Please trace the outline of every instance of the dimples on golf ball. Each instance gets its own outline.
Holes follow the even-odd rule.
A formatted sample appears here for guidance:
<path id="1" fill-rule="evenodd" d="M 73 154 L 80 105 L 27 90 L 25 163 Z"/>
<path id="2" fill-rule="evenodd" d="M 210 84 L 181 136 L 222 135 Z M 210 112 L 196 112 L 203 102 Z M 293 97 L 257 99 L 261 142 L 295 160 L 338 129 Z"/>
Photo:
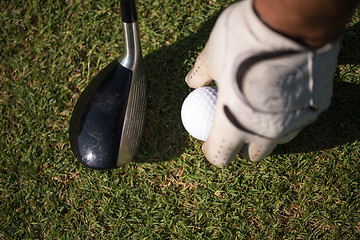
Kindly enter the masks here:
<path id="1" fill-rule="evenodd" d="M 188 133 L 197 139 L 205 142 L 207 138 L 210 131 L 214 116 L 215 110 L 216 101 L 217 93 L 217 88 L 205 86 L 197 89 L 191 92 L 184 101 L 182 107 L 181 112 L 181 116 L 183 124 Z"/>

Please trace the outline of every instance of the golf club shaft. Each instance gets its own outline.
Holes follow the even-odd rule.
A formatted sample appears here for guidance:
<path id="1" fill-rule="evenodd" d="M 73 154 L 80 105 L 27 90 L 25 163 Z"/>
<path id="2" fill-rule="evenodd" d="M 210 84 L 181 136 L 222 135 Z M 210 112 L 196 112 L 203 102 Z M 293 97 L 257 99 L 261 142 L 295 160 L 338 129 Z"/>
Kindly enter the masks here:
<path id="1" fill-rule="evenodd" d="M 133 71 L 136 67 L 137 62 L 138 64 L 142 59 L 142 55 L 140 41 L 139 31 L 137 22 L 129 23 L 127 23 L 123 22 L 124 40 L 124 53 L 118 58 L 121 65 Z"/>
<path id="2" fill-rule="evenodd" d="M 137 13 L 136 9 L 135 0 L 121 0 L 120 2 L 121 8 L 121 12 L 122 22 L 127 23 L 132 23 L 137 21 Z"/>

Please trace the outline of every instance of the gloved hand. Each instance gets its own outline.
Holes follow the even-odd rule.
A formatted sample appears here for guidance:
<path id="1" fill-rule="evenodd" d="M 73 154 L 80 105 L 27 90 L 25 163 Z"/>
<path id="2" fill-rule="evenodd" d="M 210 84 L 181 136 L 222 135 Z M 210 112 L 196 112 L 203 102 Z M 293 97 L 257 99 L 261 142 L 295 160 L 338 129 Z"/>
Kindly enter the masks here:
<path id="1" fill-rule="evenodd" d="M 193 68 L 187 75 L 185 80 L 191 88 L 198 88 L 216 81 L 218 94 L 214 119 L 208 138 L 203 146 L 203 151 L 206 157 L 211 163 L 221 166 L 229 164 L 239 152 L 245 157 L 253 161 L 257 161 L 267 156 L 279 144 L 285 143 L 293 139 L 303 127 L 316 120 L 319 114 L 329 106 L 332 94 L 333 76 L 336 66 L 340 40 L 328 44 L 318 49 L 312 49 L 302 45 L 272 30 L 260 20 L 254 10 L 252 0 L 245 0 L 233 4 L 224 10 L 217 20 L 204 49 L 197 59 Z"/>

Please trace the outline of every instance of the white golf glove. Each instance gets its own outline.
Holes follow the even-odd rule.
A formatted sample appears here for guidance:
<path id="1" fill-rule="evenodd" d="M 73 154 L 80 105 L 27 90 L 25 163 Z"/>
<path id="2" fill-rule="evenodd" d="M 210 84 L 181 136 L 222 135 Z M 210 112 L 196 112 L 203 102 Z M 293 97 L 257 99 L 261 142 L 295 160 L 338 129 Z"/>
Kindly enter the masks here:
<path id="1" fill-rule="evenodd" d="M 203 146 L 203 151 L 206 157 L 211 163 L 221 166 L 229 164 L 239 152 L 245 157 L 255 162 L 269 155 L 277 144 L 285 143 L 293 139 L 303 127 L 316 120 L 319 114 L 329 106 L 332 94 L 333 77 L 336 66 L 340 40 L 326 45 L 318 49 L 312 49 L 302 45 L 272 30 L 261 21 L 254 11 L 252 0 L 245 0 L 233 4 L 223 11 L 215 25 L 204 49 L 197 59 L 193 68 L 186 76 L 186 82 L 192 88 L 198 88 L 216 81 L 218 91 L 214 120 L 208 138 Z"/>

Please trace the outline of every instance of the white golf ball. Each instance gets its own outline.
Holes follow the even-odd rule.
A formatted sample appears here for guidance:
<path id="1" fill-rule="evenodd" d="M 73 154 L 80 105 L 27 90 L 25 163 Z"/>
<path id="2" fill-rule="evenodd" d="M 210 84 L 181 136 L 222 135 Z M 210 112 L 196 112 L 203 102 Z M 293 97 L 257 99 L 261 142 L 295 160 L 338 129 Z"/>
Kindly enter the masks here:
<path id="1" fill-rule="evenodd" d="M 182 122 L 187 132 L 191 135 L 197 139 L 202 141 L 206 141 L 211 128 L 214 117 L 216 103 L 217 93 L 217 87 L 210 87 L 206 86 L 197 89 L 191 92 L 184 101 L 182 106 L 181 113 Z"/>

